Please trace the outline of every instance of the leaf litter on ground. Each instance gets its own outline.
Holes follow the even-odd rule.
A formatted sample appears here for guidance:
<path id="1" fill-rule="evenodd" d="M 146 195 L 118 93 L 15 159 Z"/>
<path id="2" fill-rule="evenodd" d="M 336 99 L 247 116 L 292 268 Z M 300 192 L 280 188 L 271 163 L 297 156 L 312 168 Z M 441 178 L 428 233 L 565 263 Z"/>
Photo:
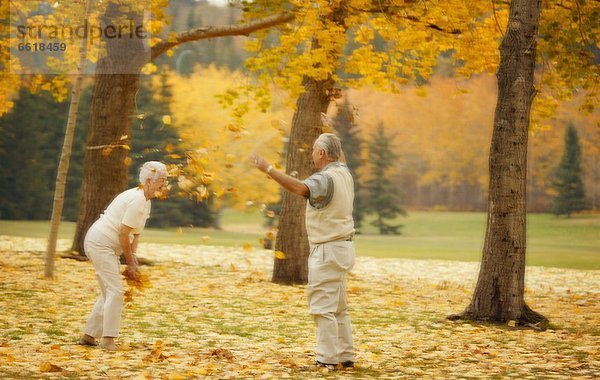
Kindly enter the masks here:
<path id="1" fill-rule="evenodd" d="M 476 280 L 478 264 L 435 260 L 380 259 L 360 256 L 349 278 L 348 289 L 358 366 L 352 371 L 325 372 L 314 366 L 314 326 L 306 308 L 305 286 L 282 286 L 270 282 L 273 259 L 273 251 L 204 246 L 141 244 L 138 251 L 157 265 L 142 268 L 143 282 L 128 288 L 135 292 L 123 313 L 119 352 L 111 352 L 76 345 L 83 325 L 99 292 L 91 263 L 57 258 L 55 280 L 43 280 L 45 240 L 0 236 L 0 378 L 148 378 L 152 379 L 219 378 L 411 378 L 418 377 L 457 378 L 505 377 L 526 378 L 600 378 L 600 271 L 529 267 L 526 276 L 526 298 L 529 305 L 550 319 L 551 328 L 543 331 L 513 327 L 447 321 L 446 315 L 459 312 L 467 305 Z M 71 242 L 60 240 L 59 249 L 67 249 Z"/>

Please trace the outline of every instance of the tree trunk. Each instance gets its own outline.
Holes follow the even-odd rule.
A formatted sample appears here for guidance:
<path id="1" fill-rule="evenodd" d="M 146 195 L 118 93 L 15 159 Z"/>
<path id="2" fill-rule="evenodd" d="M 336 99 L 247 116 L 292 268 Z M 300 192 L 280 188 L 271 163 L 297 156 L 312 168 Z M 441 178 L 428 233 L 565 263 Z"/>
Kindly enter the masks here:
<path id="1" fill-rule="evenodd" d="M 525 258 L 526 252 L 526 183 L 528 130 L 531 105 L 535 95 L 534 78 L 536 39 L 540 12 L 541 0 L 514 0 L 511 4 L 507 30 L 500 47 L 500 64 L 497 75 L 499 89 L 490 152 L 490 173 L 487 227 L 479 278 L 470 304 L 460 317 L 464 319 L 489 321 L 502 323 L 513 320 L 521 324 L 533 323 L 545 320 L 543 316 L 531 310 L 524 301 Z"/>
<path id="2" fill-rule="evenodd" d="M 320 113 L 326 113 L 330 102 L 330 95 L 333 85 L 333 81 L 317 81 L 305 77 L 304 82 L 305 92 L 298 98 L 292 124 L 287 160 L 286 173 L 303 180 L 314 172 L 311 154 L 313 141 L 323 132 Z M 306 284 L 308 279 L 308 262 L 309 248 L 305 223 L 305 215 L 306 199 L 285 191 L 283 195 L 282 202 L 282 208 L 279 220 L 279 228 L 276 241 L 276 250 L 285 252 L 285 260 L 275 258 L 272 281 L 281 284 Z"/>
<path id="3" fill-rule="evenodd" d="M 139 73 L 143 65 L 149 60 L 150 52 L 145 55 L 143 41 L 139 38 L 130 38 L 123 36 L 120 38 L 106 39 L 106 55 L 98 61 L 93 89 L 87 140 L 87 148 L 84 160 L 83 180 L 79 214 L 72 249 L 83 255 L 83 243 L 87 230 L 114 197 L 126 189 L 129 158 L 132 119 L 135 115 L 135 99 L 139 86 Z M 117 4 L 111 3 L 102 18 L 105 24 L 118 24 L 119 17 L 124 16 Z M 141 15 L 127 14 L 128 18 L 134 20 L 134 25 L 141 25 Z"/>
<path id="4" fill-rule="evenodd" d="M 45 261 L 45 277 L 50 278 L 54 277 L 56 246 L 59 226 L 62 217 L 66 184 L 72 149 L 72 145 L 78 113 L 79 104 L 85 67 L 87 50 L 87 37 L 81 39 L 80 48 L 80 56 L 78 64 L 77 74 L 71 92 L 71 98 L 64 140 L 56 178 L 49 237 Z M 86 6 L 84 19 L 88 19 L 93 5 L 93 0 L 88 0 Z"/>

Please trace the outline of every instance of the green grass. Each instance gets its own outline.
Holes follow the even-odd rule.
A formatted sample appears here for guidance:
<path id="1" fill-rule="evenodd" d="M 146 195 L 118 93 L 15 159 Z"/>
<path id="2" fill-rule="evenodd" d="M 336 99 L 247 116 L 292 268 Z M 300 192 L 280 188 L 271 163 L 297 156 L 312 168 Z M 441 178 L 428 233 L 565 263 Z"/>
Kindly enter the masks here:
<path id="1" fill-rule="evenodd" d="M 403 224 L 402 235 L 396 236 L 377 236 L 375 228 L 366 223 L 361 234 L 356 237 L 357 254 L 365 256 L 418 259 L 432 259 L 470 261 L 480 261 L 484 241 L 486 217 L 485 213 L 457 212 L 410 212 L 407 217 L 399 218 L 397 222 Z M 600 215 L 576 215 L 569 219 L 546 214 L 530 214 L 528 218 L 527 265 L 583 269 L 600 269 Z M 240 247 L 247 242 L 257 246 L 260 235 L 265 229 L 262 225 L 264 218 L 258 213 L 246 213 L 234 211 L 226 211 L 222 217 L 223 230 L 185 227 L 179 233 L 177 228 L 157 229 L 147 229 L 143 235 L 142 242 L 173 244 L 202 244 Z M 47 237 L 49 227 L 47 221 L 0 221 L 0 234 L 7 235 L 37 237 Z M 63 222 L 59 234 L 60 238 L 72 238 L 74 230 L 74 223 Z M 208 235 L 210 239 L 202 239 Z"/>

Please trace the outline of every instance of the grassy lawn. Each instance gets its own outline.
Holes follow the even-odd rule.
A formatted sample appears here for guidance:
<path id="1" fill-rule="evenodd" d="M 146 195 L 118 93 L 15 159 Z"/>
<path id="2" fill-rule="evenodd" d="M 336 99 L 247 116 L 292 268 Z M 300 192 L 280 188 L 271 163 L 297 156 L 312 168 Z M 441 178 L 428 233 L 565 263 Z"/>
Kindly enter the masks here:
<path id="1" fill-rule="evenodd" d="M 359 255 L 366 256 L 398 258 L 455 260 L 464 261 L 480 261 L 484 238 L 486 217 L 485 213 L 449 212 L 410 212 L 408 216 L 398 220 L 403 226 L 401 236 L 378 236 L 375 229 L 366 223 L 363 229 L 364 233 L 355 237 Z M 579 215 L 568 219 L 546 214 L 530 214 L 528 226 L 528 265 L 582 269 L 600 269 L 600 215 Z M 196 228 L 147 229 L 143 237 L 144 242 L 176 244 L 239 246 L 249 243 L 258 247 L 258 239 L 267 229 L 261 225 L 265 220 L 259 213 L 245 213 L 234 211 L 226 211 L 223 216 L 223 230 Z M 48 221 L 0 221 L 0 234 L 17 236 L 48 237 Z M 61 223 L 60 238 L 73 238 L 74 223 Z"/>

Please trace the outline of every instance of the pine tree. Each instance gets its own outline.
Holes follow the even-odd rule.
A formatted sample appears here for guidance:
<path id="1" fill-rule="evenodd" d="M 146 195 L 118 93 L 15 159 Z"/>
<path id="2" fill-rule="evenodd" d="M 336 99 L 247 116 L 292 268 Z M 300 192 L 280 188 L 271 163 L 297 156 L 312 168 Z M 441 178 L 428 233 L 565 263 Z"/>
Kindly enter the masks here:
<path id="1" fill-rule="evenodd" d="M 50 93 L 43 91 L 35 94 L 23 89 L 16 100 L 14 108 L 0 119 L 0 175 L 3 179 L 0 183 L 0 219 L 49 219 L 51 214 L 54 182 L 66 120 L 67 103 L 56 103 Z M 85 125 L 78 125 L 73 146 L 73 162 L 69 171 L 63 219 L 73 220 L 77 213 L 78 203 L 81 184 L 82 158 L 85 145 Z M 89 90 L 83 94 L 83 98 L 89 98 Z M 80 119 L 78 123 L 85 124 Z"/>
<path id="2" fill-rule="evenodd" d="M 371 178 L 366 182 L 365 186 L 368 191 L 367 210 L 376 215 L 376 219 L 371 223 L 377 227 L 381 235 L 392 234 L 400 234 L 399 230 L 402 226 L 398 224 L 389 224 L 388 220 L 407 214 L 400 204 L 400 195 L 399 191 L 392 181 L 395 163 L 397 156 L 392 150 L 391 143 L 393 136 L 387 135 L 386 136 L 383 123 L 380 123 L 372 136 L 372 140 L 369 146 L 369 161 L 371 168 Z"/>
<path id="3" fill-rule="evenodd" d="M 346 98 L 343 104 L 338 108 L 337 113 L 332 122 L 334 128 L 340 138 L 347 164 L 352 173 L 354 181 L 354 190 L 355 194 L 353 215 L 356 228 L 358 232 L 362 224 L 364 205 L 360 193 L 361 186 L 357 174 L 359 168 L 361 164 L 361 149 L 362 141 L 359 135 L 359 129 L 354 120 L 354 108 Z"/>
<path id="4" fill-rule="evenodd" d="M 581 148 L 579 143 L 577 131 L 573 124 L 569 123 L 565 131 L 565 150 L 559 166 L 556 168 L 552 182 L 552 186 L 558 193 L 554 200 L 553 209 L 553 213 L 557 215 L 566 215 L 570 217 L 571 213 L 587 209 L 582 178 L 581 153 Z"/>

